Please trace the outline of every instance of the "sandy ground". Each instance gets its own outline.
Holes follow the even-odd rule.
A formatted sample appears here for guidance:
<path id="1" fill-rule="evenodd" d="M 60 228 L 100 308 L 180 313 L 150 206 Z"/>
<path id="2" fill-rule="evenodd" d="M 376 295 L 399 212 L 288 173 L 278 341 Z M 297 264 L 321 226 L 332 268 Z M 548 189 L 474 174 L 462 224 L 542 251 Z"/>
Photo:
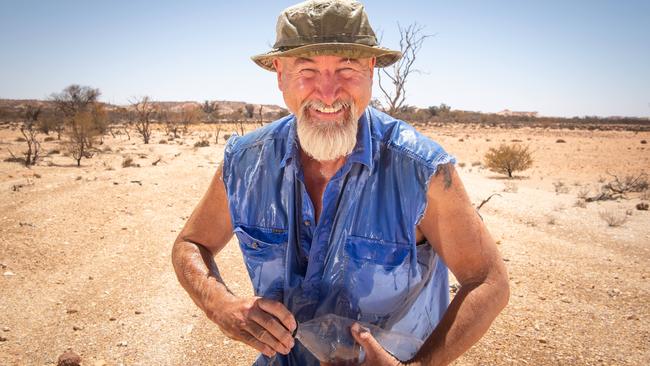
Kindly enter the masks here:
<path id="1" fill-rule="evenodd" d="M 205 190 L 223 153 L 223 142 L 203 148 L 192 147 L 200 134 L 199 130 L 181 139 L 161 145 L 162 133 L 157 131 L 150 146 L 124 136 L 105 139 L 102 153 L 76 167 L 71 158 L 54 152 L 30 170 L 16 163 L 0 162 L 0 352 L 0 365 L 52 365 L 68 347 L 81 355 L 84 365 L 249 365 L 257 352 L 227 338 L 198 310 L 177 282 L 169 259 L 173 240 Z M 499 246 L 510 273 L 512 293 L 510 304 L 495 322 L 488 334 L 455 365 L 650 365 L 650 217 L 648 211 L 637 211 L 634 206 L 644 198 L 637 195 L 617 201 L 587 203 L 585 208 L 574 206 L 578 192 L 589 187 L 594 192 L 610 174 L 639 174 L 650 167 L 650 150 L 640 140 L 650 140 L 650 133 L 478 128 L 452 126 L 423 130 L 459 158 L 458 169 L 473 201 L 477 204 L 492 193 L 499 193 L 480 210 Z M 519 139 L 534 149 L 535 165 L 517 179 L 506 180 L 478 165 L 489 147 Z M 233 241 L 217 258 L 226 281 L 237 295 L 251 295 L 251 287 L 237 246 Z M 0 131 L 0 159 L 8 157 L 7 149 L 20 152 L 23 143 L 16 142 L 19 132 L 5 128 Z M 608 227 L 598 214 L 605 211 L 627 216 L 627 222 L 619 227 Z M 123 157 L 131 155 L 140 167 L 122 168 Z M 554 183 L 562 181 L 569 192 L 556 193 Z M 44 150 L 63 149 L 54 141 L 43 144 Z M 567 143 L 555 143 L 559 137 Z"/>

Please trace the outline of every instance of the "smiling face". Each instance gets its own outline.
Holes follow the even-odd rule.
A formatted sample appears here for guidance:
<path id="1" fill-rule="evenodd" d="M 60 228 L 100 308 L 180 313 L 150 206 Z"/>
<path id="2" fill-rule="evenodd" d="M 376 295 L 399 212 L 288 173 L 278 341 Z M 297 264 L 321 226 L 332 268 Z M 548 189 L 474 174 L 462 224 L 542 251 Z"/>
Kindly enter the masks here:
<path id="1" fill-rule="evenodd" d="M 298 119 L 298 136 L 302 150 L 317 160 L 327 161 L 336 159 L 350 154 L 356 143 L 357 120 L 370 102 L 375 58 L 349 59 L 336 56 L 317 56 L 309 58 L 283 57 L 275 60 L 274 65 L 277 72 L 278 84 L 288 108 Z"/>

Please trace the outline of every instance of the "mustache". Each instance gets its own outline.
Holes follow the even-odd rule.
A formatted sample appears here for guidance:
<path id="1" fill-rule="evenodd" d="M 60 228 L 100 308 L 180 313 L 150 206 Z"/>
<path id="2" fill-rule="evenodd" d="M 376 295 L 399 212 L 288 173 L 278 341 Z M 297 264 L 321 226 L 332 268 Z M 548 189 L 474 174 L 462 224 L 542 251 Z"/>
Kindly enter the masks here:
<path id="1" fill-rule="evenodd" d="M 330 107 L 331 108 L 338 108 L 347 109 L 351 106 L 352 102 L 347 100 L 336 99 L 331 105 L 326 104 L 319 100 L 308 100 L 302 103 L 301 109 L 304 113 L 308 108 L 312 108 L 319 109 Z"/>

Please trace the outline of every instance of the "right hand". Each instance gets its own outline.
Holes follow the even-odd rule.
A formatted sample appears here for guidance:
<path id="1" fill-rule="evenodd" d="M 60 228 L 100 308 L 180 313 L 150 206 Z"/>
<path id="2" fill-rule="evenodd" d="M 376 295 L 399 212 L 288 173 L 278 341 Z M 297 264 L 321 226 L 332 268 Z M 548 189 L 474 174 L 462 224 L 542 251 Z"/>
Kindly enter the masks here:
<path id="1" fill-rule="evenodd" d="M 288 354 L 294 345 L 292 334 L 298 325 L 293 316 L 284 305 L 276 301 L 257 297 L 233 298 L 215 305 L 219 310 L 213 309 L 212 314 L 208 314 L 211 320 L 216 323 L 224 334 L 230 338 L 244 343 L 256 349 L 268 357 L 272 357 L 278 352 L 282 354 Z"/>

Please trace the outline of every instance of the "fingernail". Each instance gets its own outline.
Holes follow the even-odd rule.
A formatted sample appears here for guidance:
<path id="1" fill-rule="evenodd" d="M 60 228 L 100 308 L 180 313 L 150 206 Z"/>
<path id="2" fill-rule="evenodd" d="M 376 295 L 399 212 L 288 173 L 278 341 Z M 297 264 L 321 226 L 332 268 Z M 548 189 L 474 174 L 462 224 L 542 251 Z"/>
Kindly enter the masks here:
<path id="1" fill-rule="evenodd" d="M 370 331 L 367 327 L 360 325 L 359 328 L 359 333 L 370 333 Z"/>

